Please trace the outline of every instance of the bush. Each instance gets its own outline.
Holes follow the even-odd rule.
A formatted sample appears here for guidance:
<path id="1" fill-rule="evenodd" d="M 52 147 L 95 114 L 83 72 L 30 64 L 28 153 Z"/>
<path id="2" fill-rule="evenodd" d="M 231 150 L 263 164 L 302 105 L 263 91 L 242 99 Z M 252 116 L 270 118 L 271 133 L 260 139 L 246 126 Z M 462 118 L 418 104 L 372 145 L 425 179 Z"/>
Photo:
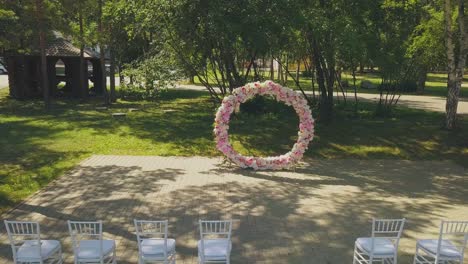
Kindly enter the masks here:
<path id="1" fill-rule="evenodd" d="M 126 100 L 148 100 L 152 101 L 157 100 L 160 96 L 161 91 L 157 89 L 145 89 L 138 87 L 134 85 L 124 85 L 119 88 L 121 88 L 119 92 L 119 97 Z"/>
<path id="2" fill-rule="evenodd" d="M 380 89 L 386 91 L 391 90 L 389 91 L 403 92 L 408 93 L 417 91 L 417 85 L 416 81 L 412 80 L 402 80 L 404 81 L 400 81 L 397 83 L 391 84 L 389 83 L 380 85 L 379 88 Z"/>
<path id="3" fill-rule="evenodd" d="M 360 83 L 361 88 L 366 89 L 373 89 L 377 88 L 377 85 L 373 84 L 372 82 L 367 80 L 365 80 L 361 81 L 361 85 Z"/>
<path id="4" fill-rule="evenodd" d="M 121 90 L 120 94 L 122 98 L 131 99 L 141 99 L 150 100 L 157 99 L 161 91 L 176 85 L 177 81 L 184 77 L 179 67 L 171 58 L 170 54 L 159 52 L 160 53 L 146 55 L 146 57 L 124 66 L 123 75 L 128 77 L 129 82 L 125 83 Z"/>
<path id="5" fill-rule="evenodd" d="M 303 71 L 301 75 L 303 77 L 312 77 L 312 73 L 309 69 L 309 71 Z"/>
<path id="6" fill-rule="evenodd" d="M 244 113 L 251 114 L 262 114 L 269 113 L 276 114 L 290 111 L 294 111 L 292 107 L 287 105 L 282 102 L 278 102 L 273 96 L 265 96 L 255 95 L 252 99 L 240 105 L 240 111 Z"/>
<path id="7" fill-rule="evenodd" d="M 417 82 L 413 80 L 404 80 L 397 84 L 399 90 L 403 92 L 416 92 L 417 90 Z"/>

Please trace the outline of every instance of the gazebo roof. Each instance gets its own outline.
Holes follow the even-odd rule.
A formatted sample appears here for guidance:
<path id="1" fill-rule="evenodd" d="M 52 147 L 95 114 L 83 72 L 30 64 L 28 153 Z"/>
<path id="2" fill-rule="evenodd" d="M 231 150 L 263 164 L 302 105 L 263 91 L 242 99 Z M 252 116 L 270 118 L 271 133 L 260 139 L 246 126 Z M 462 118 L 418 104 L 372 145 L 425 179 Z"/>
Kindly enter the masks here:
<path id="1" fill-rule="evenodd" d="M 46 56 L 65 57 L 79 57 L 80 55 L 80 49 L 74 46 L 71 42 L 67 40 L 62 37 L 59 36 L 54 39 L 48 42 L 48 45 L 46 51 Z M 87 58 L 98 58 L 98 56 L 93 52 L 91 52 L 85 49 L 84 52 L 84 57 Z"/>

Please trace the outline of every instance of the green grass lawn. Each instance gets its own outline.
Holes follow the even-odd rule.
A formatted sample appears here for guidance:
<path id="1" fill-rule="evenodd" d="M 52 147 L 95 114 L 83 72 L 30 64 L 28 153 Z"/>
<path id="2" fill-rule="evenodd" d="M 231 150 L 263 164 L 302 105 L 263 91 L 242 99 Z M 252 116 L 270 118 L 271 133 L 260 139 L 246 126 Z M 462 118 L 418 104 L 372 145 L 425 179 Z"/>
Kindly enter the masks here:
<path id="1" fill-rule="evenodd" d="M 437 73 L 429 73 L 427 77 L 425 90 L 422 94 L 410 93 L 406 93 L 409 94 L 420 95 L 424 95 L 439 96 L 446 97 L 447 93 L 447 74 Z M 360 81 L 365 80 L 371 81 L 374 85 L 379 85 L 381 81 L 380 77 L 376 74 L 372 74 L 368 73 L 368 74 L 359 75 L 356 77 L 357 81 L 358 88 L 358 92 L 363 93 L 378 93 L 377 89 L 362 89 L 360 86 Z M 464 86 L 466 87 L 462 87 L 460 94 L 461 97 L 468 97 L 468 87 Z M 343 78 L 349 81 L 349 83 L 352 87 L 353 80 L 352 79 L 352 75 L 348 74 L 343 74 Z M 468 79 L 464 77 L 464 83 L 466 84 L 468 83 Z M 351 86 L 350 91 L 354 91 Z"/>
<path id="2" fill-rule="evenodd" d="M 447 94 L 447 82 L 446 84 L 447 75 L 440 73 L 429 73 L 427 78 L 426 85 L 424 93 L 420 94 L 414 93 L 404 93 L 406 94 L 421 95 L 440 96 L 445 97 Z M 367 73 L 365 74 L 358 74 L 356 77 L 357 92 L 362 93 L 368 93 L 375 94 L 379 93 L 378 89 L 364 89 L 360 87 L 361 80 L 367 80 L 371 82 L 376 85 L 380 84 L 381 80 L 379 75 L 375 73 Z M 308 90 L 312 90 L 311 78 L 307 77 L 300 77 L 299 83 L 303 89 Z M 342 76 L 343 80 L 348 80 L 350 86 L 348 89 L 348 97 L 353 95 L 349 94 L 354 92 L 352 75 L 348 73 L 343 73 Z M 468 86 L 466 86 L 461 88 L 460 97 L 468 97 Z M 293 89 L 297 88 L 296 84 L 290 77 L 285 85 Z M 195 78 L 195 84 L 201 85 L 197 78 Z M 468 78 L 464 78 L 464 83 L 467 84 L 468 82 Z M 319 89 L 316 83 L 315 84 L 315 89 Z M 212 84 L 216 81 L 211 80 Z M 265 78 L 268 79 L 268 78 L 265 74 Z M 279 79 L 274 81 L 279 82 Z"/>
<path id="3" fill-rule="evenodd" d="M 135 155 L 218 156 L 212 136 L 212 125 L 216 109 L 206 92 L 173 90 L 165 92 L 158 102 L 140 101 L 117 101 L 110 110 L 98 111 L 94 108 L 102 102 L 92 99 L 86 103 L 70 100 L 55 101 L 50 111 L 44 111 L 42 102 L 38 100 L 17 101 L 7 98 L 7 89 L 2 89 L 0 95 L 0 212 L 12 206 L 68 170 L 85 158 L 93 154 Z M 375 117 L 373 113 L 375 106 L 369 103 L 360 103 L 358 115 L 353 114 L 351 105 L 337 105 L 335 121 L 328 125 L 317 123 L 315 138 L 306 154 L 307 157 L 322 159 L 340 158 L 383 159 L 440 160 L 450 159 L 466 166 L 468 158 L 468 116 L 461 117 L 461 129 L 452 132 L 441 130 L 444 114 L 399 108 L 394 113 L 394 117 L 385 119 Z M 274 155 L 289 151 L 296 137 L 298 121 L 294 112 L 288 107 L 267 102 L 262 114 L 250 114 L 243 112 L 233 117 L 230 133 L 233 144 L 241 153 L 256 155 Z M 128 108 L 139 108 L 138 112 L 129 112 L 126 118 L 112 118 L 110 112 L 128 112 Z"/>

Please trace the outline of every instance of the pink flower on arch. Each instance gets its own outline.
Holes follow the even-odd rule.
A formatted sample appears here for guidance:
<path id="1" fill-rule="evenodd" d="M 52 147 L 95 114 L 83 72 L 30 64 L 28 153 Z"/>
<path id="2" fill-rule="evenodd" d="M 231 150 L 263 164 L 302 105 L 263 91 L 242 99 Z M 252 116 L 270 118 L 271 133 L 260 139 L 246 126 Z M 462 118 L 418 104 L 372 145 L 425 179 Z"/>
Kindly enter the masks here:
<path id="1" fill-rule="evenodd" d="M 273 169 L 276 170 L 288 168 L 301 159 L 310 142 L 313 138 L 314 128 L 314 122 L 311 111 L 305 99 L 298 93 L 288 88 L 283 87 L 271 81 L 266 81 L 262 83 L 257 82 L 248 84 L 234 90 L 233 94 L 225 97 L 215 116 L 215 123 L 213 131 L 215 137 L 217 149 L 224 153 L 231 161 L 243 168 L 251 168 L 255 170 Z M 228 140 L 228 134 L 230 115 L 238 108 L 240 104 L 253 98 L 256 95 L 273 95 L 279 101 L 281 101 L 288 105 L 292 105 L 298 115 L 300 120 L 298 136 L 298 139 L 292 150 L 285 154 L 275 157 L 244 157 L 233 149 Z"/>

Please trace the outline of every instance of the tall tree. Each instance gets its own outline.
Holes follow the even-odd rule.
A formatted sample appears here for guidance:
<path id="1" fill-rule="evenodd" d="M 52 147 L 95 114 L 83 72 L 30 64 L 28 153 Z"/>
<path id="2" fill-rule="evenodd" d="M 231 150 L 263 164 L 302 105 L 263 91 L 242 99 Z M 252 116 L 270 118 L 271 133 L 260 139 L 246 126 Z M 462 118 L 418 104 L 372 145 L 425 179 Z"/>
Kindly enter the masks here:
<path id="1" fill-rule="evenodd" d="M 466 62 L 466 58 L 468 51 L 468 35 L 466 29 L 465 5 L 464 0 L 458 0 L 457 17 L 458 15 L 457 24 L 458 24 L 457 31 L 454 31 L 452 17 L 454 6 L 450 0 L 445 0 L 444 3 L 445 38 L 448 74 L 447 85 L 448 90 L 446 104 L 446 118 L 445 127 L 448 129 L 453 129 L 456 125 L 456 119 L 460 90 L 463 79 L 464 69 Z"/>
<path id="2" fill-rule="evenodd" d="M 49 108 L 50 104 L 49 87 L 47 69 L 46 50 L 47 44 L 45 28 L 44 16 L 44 9 L 43 4 L 44 4 L 42 0 L 36 0 L 35 2 L 36 12 L 36 16 L 37 22 L 39 26 L 39 40 L 40 46 L 41 68 L 41 78 L 43 97 L 46 110 Z"/>
<path id="3" fill-rule="evenodd" d="M 83 0 L 78 0 L 79 27 L 80 57 L 80 93 L 82 97 L 86 97 L 87 91 L 85 91 L 85 87 L 87 87 L 87 86 L 86 82 L 89 81 L 85 77 L 85 73 L 87 70 L 87 65 L 85 64 L 84 55 L 84 48 L 85 42 L 84 38 L 84 34 L 83 7 Z"/>
<path id="4" fill-rule="evenodd" d="M 106 75 L 107 75 L 106 71 L 105 62 L 105 47 L 104 43 L 105 35 L 104 37 L 103 16 L 103 0 L 98 0 L 98 14 L 97 18 L 98 22 L 98 35 L 99 33 L 98 39 L 100 55 L 100 65 L 102 73 L 101 83 L 102 85 L 104 101 L 105 104 L 109 104 L 110 102 L 109 94 L 107 90 L 107 84 L 106 79 L 107 81 Z"/>

